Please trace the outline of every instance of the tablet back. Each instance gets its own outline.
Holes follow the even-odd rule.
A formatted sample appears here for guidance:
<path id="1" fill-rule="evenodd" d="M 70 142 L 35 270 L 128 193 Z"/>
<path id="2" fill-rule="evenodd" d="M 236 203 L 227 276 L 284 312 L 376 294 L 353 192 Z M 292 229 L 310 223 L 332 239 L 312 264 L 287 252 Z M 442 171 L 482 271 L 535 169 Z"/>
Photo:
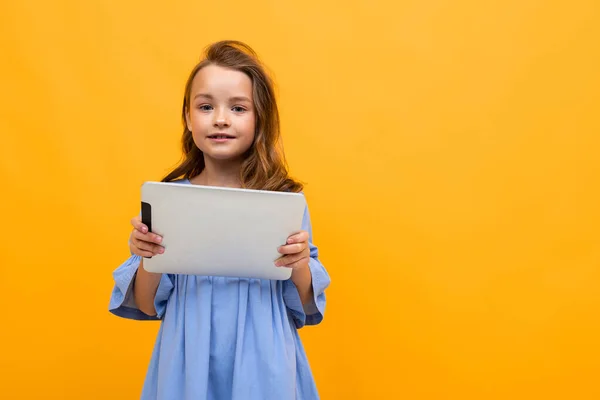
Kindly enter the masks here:
<path id="1" fill-rule="evenodd" d="M 274 266 L 274 261 L 282 255 L 276 249 L 285 243 L 290 235 L 301 230 L 306 203 L 303 194 L 201 186 L 188 184 L 153 182 L 145 182 L 142 186 L 142 220 L 152 232 L 163 236 L 164 253 L 144 260 L 144 268 L 151 272 L 281 280 L 289 279 L 292 273 L 289 268 Z"/>

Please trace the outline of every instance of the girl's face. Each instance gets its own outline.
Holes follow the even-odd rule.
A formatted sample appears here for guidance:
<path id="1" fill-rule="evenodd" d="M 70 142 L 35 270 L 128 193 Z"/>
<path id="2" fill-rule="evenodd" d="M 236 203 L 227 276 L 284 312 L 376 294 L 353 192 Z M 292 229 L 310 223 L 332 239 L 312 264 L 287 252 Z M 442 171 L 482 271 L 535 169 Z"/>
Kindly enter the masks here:
<path id="1" fill-rule="evenodd" d="M 187 127 L 191 131 L 196 146 L 203 152 L 205 157 L 217 162 L 230 161 L 241 161 L 244 154 L 251 146 L 255 137 L 256 115 L 254 108 L 252 81 L 247 75 L 242 72 L 214 65 L 210 65 L 201 69 L 193 79 L 190 95 L 190 108 L 186 114 Z"/>

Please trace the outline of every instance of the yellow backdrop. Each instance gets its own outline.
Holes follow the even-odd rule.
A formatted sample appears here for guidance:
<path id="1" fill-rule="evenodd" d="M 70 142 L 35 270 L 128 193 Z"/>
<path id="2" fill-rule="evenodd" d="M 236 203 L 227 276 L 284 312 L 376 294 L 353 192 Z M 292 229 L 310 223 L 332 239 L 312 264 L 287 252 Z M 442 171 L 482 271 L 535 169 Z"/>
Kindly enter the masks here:
<path id="1" fill-rule="evenodd" d="M 112 286 L 111 272 L 128 256 L 129 219 L 138 212 L 140 183 L 160 178 L 178 160 L 181 129 L 179 115 L 184 81 L 203 48 L 212 41 L 229 38 L 247 41 L 263 56 L 277 80 L 287 155 L 294 175 L 306 182 L 317 243 L 333 280 L 324 324 L 301 331 L 323 399 L 600 399 L 600 210 L 600 73 L 600 9 L 597 1 L 512 0 L 508 1 L 248 1 L 62 1 L 4 2 L 0 6 L 0 108 L 1 250 L 0 397 L 4 399 L 135 399 L 139 394 L 159 323 L 122 321 L 106 311 Z"/>

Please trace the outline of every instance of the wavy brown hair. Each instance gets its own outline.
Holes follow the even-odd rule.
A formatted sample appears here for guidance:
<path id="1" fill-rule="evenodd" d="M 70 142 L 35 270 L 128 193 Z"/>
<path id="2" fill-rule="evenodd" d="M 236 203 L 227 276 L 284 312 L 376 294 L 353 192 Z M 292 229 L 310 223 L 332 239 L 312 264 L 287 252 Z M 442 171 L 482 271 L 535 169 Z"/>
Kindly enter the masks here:
<path id="1" fill-rule="evenodd" d="M 280 136 L 280 119 L 272 82 L 253 49 L 244 43 L 237 41 L 220 41 L 209 46 L 205 51 L 203 58 L 192 70 L 186 83 L 182 111 L 183 132 L 182 143 L 183 156 L 179 165 L 161 180 L 165 183 L 182 177 L 190 179 L 201 173 L 205 166 L 204 155 L 194 142 L 192 133 L 188 128 L 186 122 L 186 114 L 190 108 L 190 102 L 192 82 L 198 71 L 209 65 L 215 65 L 236 70 L 244 73 L 252 80 L 254 107 L 256 111 L 256 128 L 255 137 L 252 145 L 246 154 L 240 170 L 240 180 L 243 188 L 276 191 L 300 192 L 303 188 L 302 184 L 290 178 L 284 154 Z"/>

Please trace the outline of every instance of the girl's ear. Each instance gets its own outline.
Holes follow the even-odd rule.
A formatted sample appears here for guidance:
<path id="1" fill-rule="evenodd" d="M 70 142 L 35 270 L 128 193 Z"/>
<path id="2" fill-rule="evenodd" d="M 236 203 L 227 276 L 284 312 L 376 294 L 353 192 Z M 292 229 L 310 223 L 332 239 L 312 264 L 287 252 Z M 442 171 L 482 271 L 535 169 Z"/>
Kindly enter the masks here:
<path id="1" fill-rule="evenodd" d="M 192 131 L 191 121 L 190 120 L 189 110 L 186 106 L 185 111 L 185 115 L 186 123 L 187 127 L 190 132 Z"/>

